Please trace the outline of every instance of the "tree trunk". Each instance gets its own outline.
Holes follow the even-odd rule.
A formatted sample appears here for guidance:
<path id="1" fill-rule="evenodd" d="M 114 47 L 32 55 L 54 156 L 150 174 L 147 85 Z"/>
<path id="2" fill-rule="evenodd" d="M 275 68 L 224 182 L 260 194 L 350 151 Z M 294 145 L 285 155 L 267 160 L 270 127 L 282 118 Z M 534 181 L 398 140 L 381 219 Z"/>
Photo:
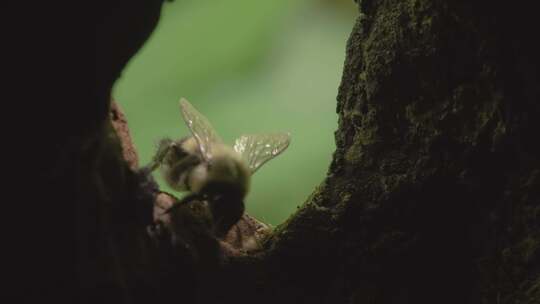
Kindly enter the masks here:
<path id="1" fill-rule="evenodd" d="M 539 303 L 540 291 L 540 150 L 537 146 L 540 123 L 538 52 L 527 30 L 539 27 L 530 7 L 514 7 L 480 1 L 376 0 L 359 2 L 360 15 L 348 41 L 344 72 L 338 95 L 339 126 L 335 134 L 337 146 L 327 177 L 302 207 L 284 223 L 272 231 L 246 215 L 223 241 L 212 236 L 212 216 L 204 202 L 197 202 L 166 215 L 162 213 L 175 199 L 162 193 L 143 171 L 132 170 L 138 165 L 117 113 L 92 135 L 83 156 L 71 157 L 83 164 L 76 173 L 79 198 L 80 270 L 83 286 L 94 295 L 131 303 L 171 301 L 188 303 Z M 140 45 L 135 44 L 125 55 L 128 59 Z M 110 27 L 129 21 L 119 17 Z M 102 87 L 109 93 L 112 81 Z"/>

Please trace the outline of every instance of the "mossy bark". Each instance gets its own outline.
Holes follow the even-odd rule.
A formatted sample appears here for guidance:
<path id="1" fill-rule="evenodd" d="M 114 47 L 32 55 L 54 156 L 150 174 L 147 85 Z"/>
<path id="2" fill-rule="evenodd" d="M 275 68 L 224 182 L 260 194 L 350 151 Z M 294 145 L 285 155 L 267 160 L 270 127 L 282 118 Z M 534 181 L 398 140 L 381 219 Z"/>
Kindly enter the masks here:
<path id="1" fill-rule="evenodd" d="M 540 150 L 536 144 L 540 127 L 540 113 L 537 48 L 529 31 L 538 25 L 529 8 L 507 6 L 480 1 L 376 0 L 359 2 L 360 14 L 347 45 L 347 56 L 337 106 L 339 125 L 335 134 L 337 147 L 326 178 L 300 209 L 272 233 L 256 239 L 262 243 L 259 250 L 248 253 L 228 252 L 207 232 L 213 218 L 204 212 L 203 204 L 164 220 L 166 233 L 159 241 L 145 233 L 149 209 L 117 202 L 142 202 L 141 179 L 124 164 L 111 162 L 103 172 L 120 167 L 123 178 L 103 178 L 104 187 L 116 193 L 110 201 L 116 207 L 98 216 L 115 227 L 126 220 L 125 212 L 133 212 L 131 225 L 121 225 L 119 237 L 111 239 L 115 254 L 98 260 L 115 266 L 122 274 L 111 279 L 134 302 L 174 300 L 181 303 L 536 303 L 540 300 Z M 170 242 L 170 235 L 180 235 L 181 242 Z M 178 244 L 189 245 L 197 249 L 179 249 Z M 146 289 L 148 297 L 132 296 Z M 97 200 L 91 195 L 84 203 L 91 204 Z"/>

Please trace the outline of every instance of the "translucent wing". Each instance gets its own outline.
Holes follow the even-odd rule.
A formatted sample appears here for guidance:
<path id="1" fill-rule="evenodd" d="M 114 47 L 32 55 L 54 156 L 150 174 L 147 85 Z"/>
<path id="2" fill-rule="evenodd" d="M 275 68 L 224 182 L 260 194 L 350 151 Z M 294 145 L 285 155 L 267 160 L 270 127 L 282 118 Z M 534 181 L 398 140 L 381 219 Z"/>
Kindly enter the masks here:
<path id="1" fill-rule="evenodd" d="M 181 112 L 186 124 L 197 141 L 199 148 L 204 159 L 207 161 L 212 158 L 212 146 L 217 143 L 222 143 L 221 138 L 217 134 L 208 120 L 199 112 L 183 97 L 180 101 Z"/>
<path id="2" fill-rule="evenodd" d="M 252 174 L 260 167 L 269 160 L 277 156 L 287 148 L 290 142 L 290 135 L 287 133 L 274 133 L 272 134 L 244 135 L 237 139 L 234 146 L 234 150 L 242 155 L 247 162 Z"/>

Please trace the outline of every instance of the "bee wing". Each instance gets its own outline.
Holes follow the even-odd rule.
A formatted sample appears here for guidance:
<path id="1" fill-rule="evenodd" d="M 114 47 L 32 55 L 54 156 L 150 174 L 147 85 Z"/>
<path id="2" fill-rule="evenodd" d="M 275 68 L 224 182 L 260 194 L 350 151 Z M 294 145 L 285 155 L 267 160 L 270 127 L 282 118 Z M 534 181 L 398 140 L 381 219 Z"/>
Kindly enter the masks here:
<path id="1" fill-rule="evenodd" d="M 252 174 L 266 162 L 280 154 L 289 146 L 290 140 L 290 133 L 273 133 L 271 134 L 243 135 L 235 141 L 234 150 L 242 155 L 247 162 L 250 170 Z"/>
<path id="2" fill-rule="evenodd" d="M 180 106 L 182 115 L 186 124 L 197 141 L 200 151 L 204 159 L 208 162 L 212 157 L 212 146 L 217 143 L 222 143 L 222 141 L 208 120 L 199 112 L 183 97 L 180 101 Z"/>

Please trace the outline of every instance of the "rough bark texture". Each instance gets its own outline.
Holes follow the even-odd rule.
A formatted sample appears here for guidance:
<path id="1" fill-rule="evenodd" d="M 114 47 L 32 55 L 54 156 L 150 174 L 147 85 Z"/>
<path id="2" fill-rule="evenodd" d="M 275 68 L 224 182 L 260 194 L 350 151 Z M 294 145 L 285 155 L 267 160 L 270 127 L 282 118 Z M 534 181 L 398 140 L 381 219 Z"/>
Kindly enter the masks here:
<path id="1" fill-rule="evenodd" d="M 538 54 L 528 30 L 538 27 L 529 7 L 513 7 L 479 1 L 376 0 L 359 2 L 360 15 L 348 42 L 344 73 L 338 96 L 339 125 L 336 134 L 337 148 L 326 179 L 299 210 L 270 234 L 265 226 L 246 216 L 223 241 L 211 234 L 212 218 L 204 201 L 187 205 L 165 216 L 159 211 L 173 204 L 174 198 L 161 193 L 144 172 L 131 170 L 123 159 L 117 134 L 105 126 L 96 136 L 95 150 L 85 150 L 89 158 L 79 173 L 80 206 L 99 206 L 99 212 L 79 212 L 79 230 L 86 241 L 79 248 L 83 254 L 80 271 L 87 287 L 105 297 L 110 291 L 118 302 L 138 303 L 170 301 L 187 303 L 539 303 L 540 296 L 540 150 L 537 146 L 540 121 Z M 98 217 L 99 233 L 89 232 L 95 221 Z M 88 247 L 95 248 L 99 254 L 96 260 Z"/>

